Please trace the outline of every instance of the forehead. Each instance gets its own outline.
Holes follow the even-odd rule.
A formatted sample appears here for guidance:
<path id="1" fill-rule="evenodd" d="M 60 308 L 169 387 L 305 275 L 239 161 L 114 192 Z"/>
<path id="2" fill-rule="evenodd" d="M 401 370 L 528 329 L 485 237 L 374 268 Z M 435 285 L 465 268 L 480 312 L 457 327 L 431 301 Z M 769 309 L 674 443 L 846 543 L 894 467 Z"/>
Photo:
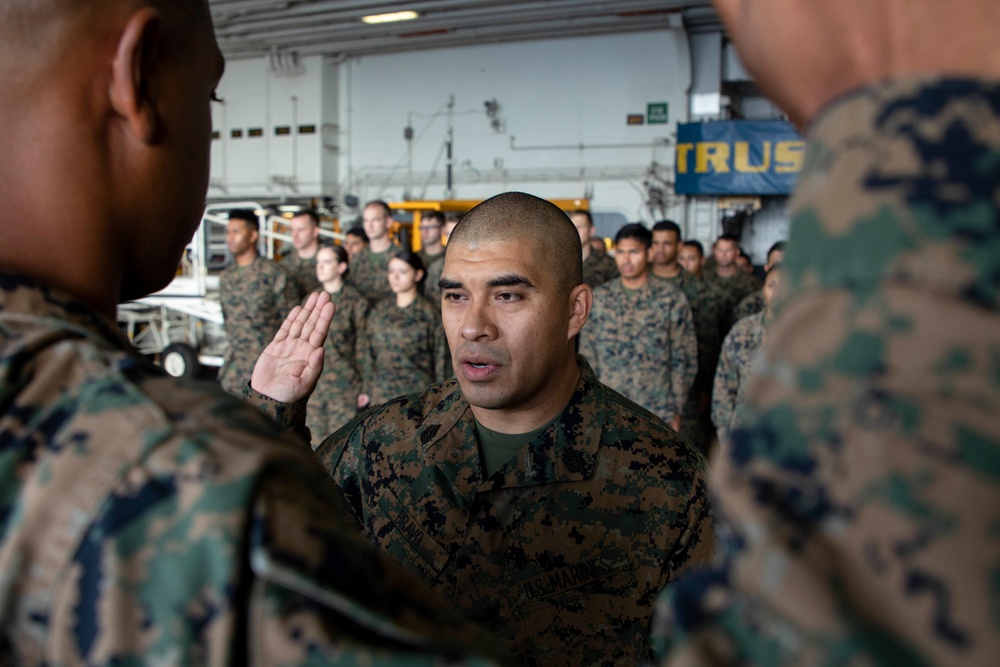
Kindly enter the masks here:
<path id="1" fill-rule="evenodd" d="M 542 255 L 526 238 L 501 241 L 478 241 L 471 243 L 457 243 L 449 244 L 442 273 L 442 279 L 460 283 L 464 287 L 472 289 L 485 286 L 490 282 L 505 276 L 517 275 L 526 279 L 537 288 L 541 288 L 555 285 L 554 272 L 550 270 Z"/>
<path id="2" fill-rule="evenodd" d="M 732 250 L 736 248 L 736 244 L 732 241 L 727 239 L 721 239 L 716 242 L 716 248 L 722 250 Z"/>
<path id="3" fill-rule="evenodd" d="M 578 227 L 585 226 L 589 226 L 590 222 L 586 215 L 576 213 L 569 216 L 574 225 Z"/>
<path id="4" fill-rule="evenodd" d="M 291 218 L 291 225 L 296 227 L 311 226 L 313 222 L 311 217 L 306 215 L 299 215 Z"/>
<path id="5" fill-rule="evenodd" d="M 374 205 L 364 208 L 364 219 L 380 219 L 389 217 L 389 214 L 383 207 Z"/>
<path id="6" fill-rule="evenodd" d="M 666 241 L 672 242 L 676 242 L 677 238 L 677 233 L 671 230 L 655 230 L 652 232 L 653 236 L 653 240 L 661 242 Z"/>

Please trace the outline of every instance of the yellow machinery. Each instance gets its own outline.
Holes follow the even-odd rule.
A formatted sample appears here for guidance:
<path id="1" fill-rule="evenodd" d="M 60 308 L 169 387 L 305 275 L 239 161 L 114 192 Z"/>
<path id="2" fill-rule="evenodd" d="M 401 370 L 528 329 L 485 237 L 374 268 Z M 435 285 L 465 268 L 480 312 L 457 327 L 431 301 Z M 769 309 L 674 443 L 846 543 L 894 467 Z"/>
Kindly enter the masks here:
<path id="1" fill-rule="evenodd" d="M 393 226 L 393 234 L 396 238 L 403 229 L 409 228 L 412 248 L 415 253 L 421 250 L 422 246 L 419 228 L 423 213 L 429 211 L 439 211 L 446 214 L 451 213 L 464 214 L 483 200 L 431 200 L 421 201 L 389 202 L 391 210 L 407 211 L 413 214 L 413 223 L 406 223 L 396 222 Z M 589 210 L 589 199 L 555 199 L 550 201 L 566 212 L 577 210 Z"/>

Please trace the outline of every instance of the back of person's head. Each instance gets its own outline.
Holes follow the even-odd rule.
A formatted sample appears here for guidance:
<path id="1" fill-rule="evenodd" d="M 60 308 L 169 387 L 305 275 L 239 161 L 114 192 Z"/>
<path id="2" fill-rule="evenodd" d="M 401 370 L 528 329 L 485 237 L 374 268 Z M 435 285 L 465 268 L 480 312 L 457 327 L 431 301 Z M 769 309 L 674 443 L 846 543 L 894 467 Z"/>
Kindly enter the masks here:
<path id="1" fill-rule="evenodd" d="M 229 212 L 228 219 L 231 220 L 241 220 L 245 222 L 248 229 L 259 232 L 259 219 L 255 211 L 251 209 L 234 209 Z"/>
<path id="2" fill-rule="evenodd" d="M 704 247 L 700 241 L 694 240 L 683 241 L 684 246 L 694 249 L 698 254 L 700 256 L 704 258 L 705 254 Z"/>
<path id="3" fill-rule="evenodd" d="M 642 224 L 638 223 L 629 223 L 620 228 L 615 237 L 615 244 L 618 245 L 623 239 L 633 239 L 638 241 L 648 248 L 652 247 L 652 232 Z"/>
<path id="4" fill-rule="evenodd" d="M 566 213 L 549 201 L 521 192 L 508 192 L 487 199 L 469 211 L 455 228 L 449 240 L 449 248 L 455 244 L 463 244 L 473 247 L 479 244 L 494 242 L 512 242 L 522 238 L 531 244 L 531 258 L 550 267 L 556 277 L 560 291 L 567 296 L 573 288 L 582 283 L 582 254 L 579 234 Z"/>
<path id="5" fill-rule="evenodd" d="M 370 241 L 363 227 L 364 226 L 356 225 L 347 230 L 345 234 L 347 236 L 353 236 L 360 239 L 366 244 Z"/>
<path id="6" fill-rule="evenodd" d="M 681 228 L 677 223 L 671 220 L 660 220 L 653 225 L 652 230 L 653 232 L 662 231 L 673 232 L 679 241 L 682 237 Z"/>

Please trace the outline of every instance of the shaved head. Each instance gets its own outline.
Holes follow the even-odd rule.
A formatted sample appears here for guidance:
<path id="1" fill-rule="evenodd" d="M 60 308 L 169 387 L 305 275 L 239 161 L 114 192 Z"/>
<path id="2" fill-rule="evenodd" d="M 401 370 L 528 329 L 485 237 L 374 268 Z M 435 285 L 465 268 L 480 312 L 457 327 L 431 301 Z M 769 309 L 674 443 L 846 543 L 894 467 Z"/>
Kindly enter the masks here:
<path id="1" fill-rule="evenodd" d="M 526 193 L 508 192 L 493 197 L 479 204 L 465 215 L 449 237 L 449 248 L 454 244 L 462 244 L 472 247 L 491 242 L 501 242 L 523 239 L 530 243 L 533 255 L 538 261 L 547 263 L 556 277 L 561 293 L 568 295 L 573 288 L 582 283 L 582 252 L 579 234 L 567 214 L 550 202 Z"/>

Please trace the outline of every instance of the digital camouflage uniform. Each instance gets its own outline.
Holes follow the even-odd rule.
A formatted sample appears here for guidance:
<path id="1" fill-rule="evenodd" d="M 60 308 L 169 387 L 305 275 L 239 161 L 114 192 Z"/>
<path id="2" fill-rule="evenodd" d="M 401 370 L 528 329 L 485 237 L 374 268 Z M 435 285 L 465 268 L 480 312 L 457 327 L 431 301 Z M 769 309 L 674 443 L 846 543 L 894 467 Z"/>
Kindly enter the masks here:
<path id="1" fill-rule="evenodd" d="M 325 351 L 323 372 L 312 395 L 308 399 L 307 424 L 317 443 L 319 439 L 334 432 L 353 418 L 357 413 L 357 400 L 363 389 L 363 359 L 367 345 L 367 322 L 368 302 L 354 286 L 345 283 L 339 292 L 331 294 L 331 299 L 337 308 L 324 344 Z"/>
<path id="2" fill-rule="evenodd" d="M 635 666 L 649 657 L 648 624 L 658 590 L 681 571 L 709 560 L 713 551 L 710 508 L 705 496 L 705 459 L 652 414 L 601 384 L 581 357 L 582 375 L 571 401 L 560 416 L 489 479 L 484 479 L 474 418 L 456 380 L 428 388 L 424 393 L 400 398 L 364 414 L 323 443 L 316 454 L 349 498 L 349 504 L 370 540 L 423 579 L 470 618 L 495 631 L 528 665 Z"/>
<path id="3" fill-rule="evenodd" d="M 724 335 L 723 328 L 725 321 L 722 311 L 722 301 L 717 291 L 708 283 L 699 277 L 683 270 L 677 276 L 668 278 L 651 275 L 653 279 L 672 284 L 684 293 L 691 308 L 696 332 L 698 354 L 697 373 L 683 410 L 683 416 L 679 433 L 706 455 L 712 438 L 712 426 L 710 417 L 708 399 L 711 395 L 714 376 Z"/>
<path id="4" fill-rule="evenodd" d="M 721 443 L 733 428 L 737 410 L 745 401 L 747 386 L 751 369 L 766 339 L 766 332 L 763 312 L 743 318 L 736 323 L 725 338 L 714 379 L 712 398 L 711 417 L 718 431 L 718 438 Z"/>
<path id="5" fill-rule="evenodd" d="M 280 265 L 286 272 L 291 280 L 292 285 L 296 293 L 295 300 L 301 302 L 313 292 L 323 290 L 322 286 L 317 277 L 316 270 L 316 255 L 303 260 L 294 249 L 281 260 Z"/>
<path id="6" fill-rule="evenodd" d="M 424 282 L 424 297 L 434 305 L 436 309 L 440 310 L 442 293 L 438 285 L 441 277 L 444 265 L 443 254 L 442 259 L 431 264 L 426 270 L 426 274 Z"/>
<path id="7" fill-rule="evenodd" d="M 701 276 L 717 291 L 720 302 L 720 307 L 725 318 L 723 330 L 726 334 L 734 322 L 733 313 L 735 309 L 745 297 L 756 291 L 760 290 L 761 286 L 760 282 L 757 278 L 738 269 L 734 275 L 729 277 L 722 277 L 706 266 Z"/>
<path id="8" fill-rule="evenodd" d="M 592 251 L 590 255 L 584 260 L 582 265 L 583 277 L 583 282 L 594 288 L 620 275 L 614 258 L 605 253 L 600 253 Z"/>
<path id="9" fill-rule="evenodd" d="M 274 262 L 259 255 L 249 266 L 241 267 L 234 262 L 220 274 L 220 297 L 226 332 L 227 344 L 224 361 L 219 373 L 221 387 L 234 395 L 242 396 L 244 387 L 250 380 L 257 359 L 277 332 L 290 310 L 298 303 L 296 289 L 290 285 L 287 273 Z"/>
<path id="10" fill-rule="evenodd" d="M 600 381 L 651 411 L 666 422 L 681 414 L 696 375 L 698 359 L 696 334 L 691 310 L 683 293 L 671 284 L 650 278 L 645 285 L 637 290 L 626 289 L 619 277 L 594 289 L 594 301 L 589 319 L 580 333 L 580 351 L 590 362 Z"/>
<path id="11" fill-rule="evenodd" d="M 361 540 L 339 492 L 302 441 L 282 433 L 259 412 L 208 383 L 192 383 L 168 376 L 134 352 L 114 324 L 71 296 L 8 274 L 0 274 L 0 573 L 0 663 L 27 666 L 198 665 L 435 664 L 443 641 L 490 648 L 489 640 L 444 607 L 428 589 Z M 293 420 L 302 420 L 298 406 L 286 406 Z M 469 655 L 456 644 L 455 653 Z"/>
<path id="12" fill-rule="evenodd" d="M 908 78 L 862 89 L 841 97 L 812 122 L 804 168 L 792 205 L 791 248 L 783 265 L 786 291 L 750 390 L 743 421 L 713 466 L 713 486 L 726 520 L 731 567 L 698 574 L 675 587 L 665 599 L 657 637 L 673 639 L 669 664 L 852 665 L 943 665 L 961 667 L 996 665 L 1000 650 L 1000 318 L 1000 83 Z"/>
<path id="13" fill-rule="evenodd" d="M 733 324 L 746 317 L 759 313 L 764 310 L 766 305 L 764 300 L 762 291 L 758 290 L 745 297 L 734 309 L 731 317 Z"/>
<path id="14" fill-rule="evenodd" d="M 391 245 L 386 251 L 379 253 L 373 253 L 368 246 L 351 259 L 350 266 L 349 283 L 361 292 L 373 307 L 380 300 L 394 295 L 388 283 L 388 265 L 391 258 L 400 248 Z"/>
<path id="15" fill-rule="evenodd" d="M 366 351 L 363 368 L 365 393 L 369 394 L 373 406 L 399 396 L 420 391 L 430 385 L 453 377 L 450 354 L 439 312 L 425 299 L 419 296 L 405 308 L 397 307 L 394 296 L 378 302 L 369 312 Z"/>

